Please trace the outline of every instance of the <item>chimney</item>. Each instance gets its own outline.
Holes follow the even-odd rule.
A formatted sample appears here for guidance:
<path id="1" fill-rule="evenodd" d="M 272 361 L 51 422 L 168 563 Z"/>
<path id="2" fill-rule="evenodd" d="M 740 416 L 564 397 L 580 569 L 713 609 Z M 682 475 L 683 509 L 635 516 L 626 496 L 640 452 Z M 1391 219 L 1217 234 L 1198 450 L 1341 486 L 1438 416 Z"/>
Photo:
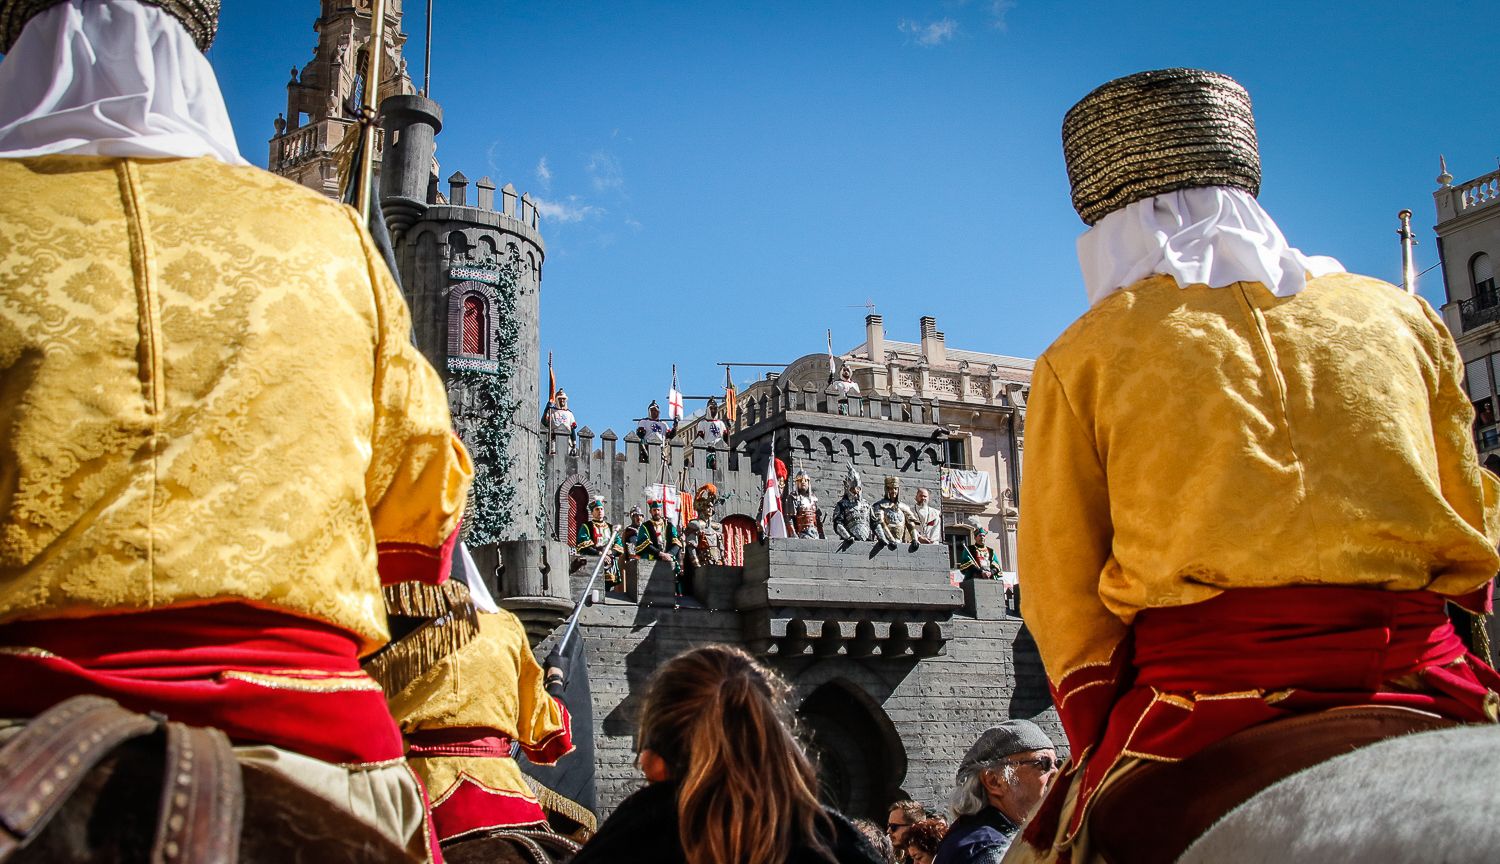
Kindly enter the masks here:
<path id="1" fill-rule="evenodd" d="M 921 349 L 922 356 L 929 366 L 940 365 L 946 361 L 946 353 L 943 333 L 937 331 L 935 317 L 925 316 L 920 319 Z"/>
<path id="2" fill-rule="evenodd" d="M 866 345 L 870 362 L 877 364 L 883 364 L 885 355 L 883 324 L 882 316 L 875 314 L 870 314 L 865 317 L 866 333 Z"/>

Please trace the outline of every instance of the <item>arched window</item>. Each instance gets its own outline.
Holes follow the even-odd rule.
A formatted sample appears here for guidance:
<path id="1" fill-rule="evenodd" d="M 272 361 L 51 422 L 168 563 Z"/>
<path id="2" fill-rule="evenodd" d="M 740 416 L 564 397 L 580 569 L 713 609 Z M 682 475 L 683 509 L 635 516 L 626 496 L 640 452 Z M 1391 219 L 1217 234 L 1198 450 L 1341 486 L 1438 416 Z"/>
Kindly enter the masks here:
<path id="1" fill-rule="evenodd" d="M 484 299 L 476 295 L 468 295 L 463 301 L 461 351 L 464 355 L 487 356 L 487 331 Z"/>
<path id="2" fill-rule="evenodd" d="M 1490 257 L 1482 252 L 1475 255 L 1470 262 L 1470 272 L 1474 298 L 1479 301 L 1479 305 L 1484 306 L 1495 305 L 1500 298 L 1497 298 L 1493 266 Z"/>
<path id="3" fill-rule="evenodd" d="M 567 518 L 563 540 L 571 546 L 576 539 L 579 526 L 588 519 L 587 509 L 589 501 L 588 490 L 580 483 L 575 485 L 569 490 L 567 498 Z"/>

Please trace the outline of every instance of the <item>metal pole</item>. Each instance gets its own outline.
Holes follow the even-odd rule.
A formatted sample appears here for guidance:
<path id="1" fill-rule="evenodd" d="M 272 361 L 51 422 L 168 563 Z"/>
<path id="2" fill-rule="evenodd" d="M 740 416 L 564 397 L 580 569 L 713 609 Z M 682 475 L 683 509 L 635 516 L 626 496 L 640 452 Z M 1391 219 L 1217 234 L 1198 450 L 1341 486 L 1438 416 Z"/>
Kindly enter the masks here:
<path id="1" fill-rule="evenodd" d="M 1402 287 L 1408 293 L 1417 294 L 1417 278 L 1413 256 L 1414 235 L 1411 230 L 1412 211 L 1404 209 L 1399 212 L 1400 226 L 1397 232 L 1401 242 L 1402 260 Z"/>
<path id="2" fill-rule="evenodd" d="M 612 557 L 613 553 L 601 554 L 583 594 L 578 601 L 568 623 L 563 636 L 559 641 L 556 650 L 559 655 L 566 654 L 565 649 L 573 634 L 576 629 L 581 612 L 586 600 L 592 592 L 602 566 L 608 558 Z M 614 540 L 621 529 L 615 526 L 605 544 L 605 549 L 612 550 Z"/>
<path id="3" fill-rule="evenodd" d="M 432 24 L 433 0 L 427 0 L 425 52 L 424 63 L 424 81 L 422 93 L 424 97 L 431 98 L 430 87 L 430 72 Z"/>
<path id="4" fill-rule="evenodd" d="M 368 60 L 363 97 L 362 158 L 359 166 L 356 204 L 362 224 L 368 224 L 373 194 L 373 180 L 377 127 L 375 120 L 377 112 L 385 29 L 385 0 L 374 0 L 371 4 L 371 27 L 368 48 Z"/>

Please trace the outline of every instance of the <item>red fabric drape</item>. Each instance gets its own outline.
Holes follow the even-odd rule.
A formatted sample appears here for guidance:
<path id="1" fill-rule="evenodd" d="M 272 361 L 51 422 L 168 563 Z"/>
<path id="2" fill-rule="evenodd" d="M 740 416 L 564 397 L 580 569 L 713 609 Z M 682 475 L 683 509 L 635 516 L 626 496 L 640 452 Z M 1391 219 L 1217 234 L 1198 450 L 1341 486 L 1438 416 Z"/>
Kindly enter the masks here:
<path id="1" fill-rule="evenodd" d="M 484 332 L 484 312 L 482 303 L 478 297 L 469 296 L 464 298 L 463 304 L 461 349 L 464 354 L 477 355 L 485 355 Z"/>
<path id="2" fill-rule="evenodd" d="M 11 622 L 0 627 L 0 717 L 30 717 L 71 696 L 87 693 L 113 698 L 131 711 L 156 711 L 183 723 L 221 728 L 237 744 L 266 743 L 335 763 L 366 763 L 401 758 L 402 741 L 379 686 L 361 671 L 357 652 L 360 639 L 353 634 L 321 622 L 238 602 L 83 618 Z"/>
<path id="3" fill-rule="evenodd" d="M 1059 781 L 1025 833 L 1028 841 L 1044 847 L 1055 834 L 1064 796 L 1071 784 L 1081 784 L 1069 834 L 1082 824 L 1088 800 L 1123 753 L 1171 761 L 1183 759 L 1234 733 L 1276 719 L 1350 705 L 1389 705 L 1416 708 L 1464 721 L 1493 720 L 1500 676 L 1483 661 L 1467 652 L 1444 613 L 1444 597 L 1427 592 L 1390 592 L 1360 587 L 1294 587 L 1231 590 L 1199 604 L 1146 610 L 1137 616 L 1130 636 L 1108 666 L 1082 668 L 1059 683 L 1053 694 L 1074 754 L 1074 765 L 1085 762 L 1082 774 Z M 1416 674 L 1420 690 L 1393 688 L 1390 681 Z"/>

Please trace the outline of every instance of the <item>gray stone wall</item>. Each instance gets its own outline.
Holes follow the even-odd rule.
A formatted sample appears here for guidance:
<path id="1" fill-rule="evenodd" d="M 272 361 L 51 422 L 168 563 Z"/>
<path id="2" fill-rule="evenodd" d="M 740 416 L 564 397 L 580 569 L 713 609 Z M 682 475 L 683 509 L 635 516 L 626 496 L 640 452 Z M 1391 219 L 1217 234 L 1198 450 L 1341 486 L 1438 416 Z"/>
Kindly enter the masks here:
<path id="1" fill-rule="evenodd" d="M 963 606 L 947 620 L 947 641 L 941 654 L 931 657 L 901 656 L 856 658 L 843 655 L 764 656 L 766 662 L 790 680 L 801 707 L 831 691 L 850 706 L 852 726 L 865 725 L 867 733 L 846 736 L 894 752 L 863 754 L 855 740 L 841 757 L 867 755 L 887 776 L 873 778 L 875 791 L 854 795 L 856 815 L 883 816 L 884 798 L 912 797 L 932 807 L 945 804 L 958 759 L 984 728 L 1012 717 L 1035 718 L 1060 745 L 1064 743 L 1035 648 L 1019 619 L 1007 614 L 996 583 L 966 583 Z M 642 783 L 634 762 L 633 735 L 641 690 L 654 669 L 681 651 L 712 642 L 740 643 L 744 625 L 741 613 L 732 608 L 705 608 L 694 604 L 675 607 L 668 599 L 643 592 L 641 602 L 615 595 L 585 609 L 580 624 L 590 652 L 600 809 L 603 817 Z M 714 585 L 706 592 L 717 597 L 733 596 L 743 575 L 737 567 L 712 570 Z M 575 575 L 575 592 L 582 593 L 584 579 Z"/>

